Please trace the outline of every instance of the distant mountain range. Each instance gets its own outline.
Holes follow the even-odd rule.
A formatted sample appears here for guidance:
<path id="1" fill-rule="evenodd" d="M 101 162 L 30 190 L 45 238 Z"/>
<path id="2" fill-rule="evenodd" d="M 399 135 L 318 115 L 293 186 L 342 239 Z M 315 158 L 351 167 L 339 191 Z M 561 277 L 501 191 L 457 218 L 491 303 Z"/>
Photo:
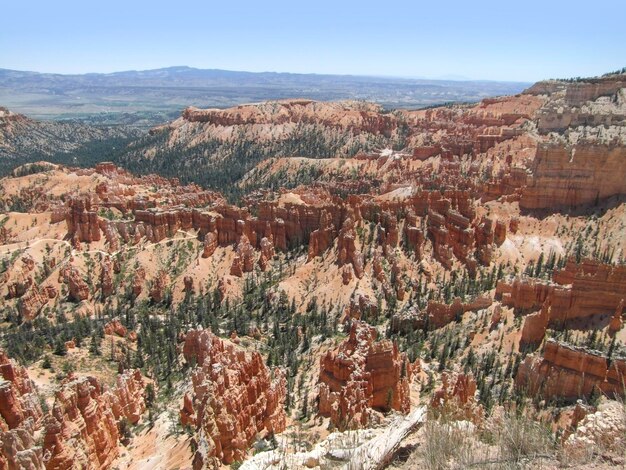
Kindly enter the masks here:
<path id="1" fill-rule="evenodd" d="M 150 70 L 68 75 L 0 69 L 0 105 L 30 116 L 42 119 L 62 119 L 71 118 L 86 119 L 93 123 L 149 126 L 176 117 L 186 106 L 226 108 L 238 104 L 289 98 L 309 98 L 322 101 L 350 99 L 374 101 L 388 108 L 417 108 L 449 102 L 473 102 L 489 96 L 517 94 L 527 87 L 529 83 L 513 82 L 437 80 L 341 75 L 298 74 L 266 72 L 260 73 L 207 69 L 199 69 L 182 66 Z"/>

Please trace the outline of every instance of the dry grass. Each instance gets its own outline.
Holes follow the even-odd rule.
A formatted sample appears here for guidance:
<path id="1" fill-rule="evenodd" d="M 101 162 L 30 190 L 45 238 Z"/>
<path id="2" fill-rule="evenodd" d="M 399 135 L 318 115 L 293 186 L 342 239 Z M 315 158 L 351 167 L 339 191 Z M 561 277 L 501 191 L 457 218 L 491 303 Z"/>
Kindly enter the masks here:
<path id="1" fill-rule="evenodd" d="M 545 426 L 528 418 L 511 413 L 507 413 L 500 418 L 492 422 L 488 432 L 480 432 L 469 423 L 450 420 L 445 416 L 433 417 L 426 422 L 422 430 L 422 441 L 407 462 L 407 468 L 424 468 L 431 470 L 463 469 L 467 468 L 488 469 L 499 469 L 542 468 L 542 460 L 549 459 L 554 461 L 555 448 L 551 433 Z"/>

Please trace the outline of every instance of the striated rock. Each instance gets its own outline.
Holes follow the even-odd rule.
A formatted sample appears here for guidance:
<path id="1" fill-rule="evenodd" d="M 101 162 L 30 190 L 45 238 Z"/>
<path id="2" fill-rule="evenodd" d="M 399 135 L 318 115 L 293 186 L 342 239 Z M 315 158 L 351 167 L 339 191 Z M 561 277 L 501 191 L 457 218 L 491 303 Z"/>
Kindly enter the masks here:
<path id="1" fill-rule="evenodd" d="M 320 214 L 319 228 L 311 232 L 308 251 L 308 261 L 309 261 L 316 257 L 321 255 L 331 246 L 335 236 L 335 228 L 333 223 L 331 214 L 327 210 L 322 210 Z"/>
<path id="2" fill-rule="evenodd" d="M 522 329 L 520 341 L 520 347 L 531 346 L 535 346 L 539 344 L 543 341 L 550 319 L 551 307 L 547 301 L 543 306 L 540 311 L 526 316 Z"/>
<path id="3" fill-rule="evenodd" d="M 610 396 L 624 396 L 623 384 L 626 379 L 626 359 L 614 359 L 610 361 L 605 357 L 596 352 L 570 346 L 551 339 L 546 342 L 542 356 L 534 355 L 528 356 L 521 364 L 515 379 L 516 387 L 532 396 L 540 395 L 543 399 L 559 398 L 572 401 L 581 398 L 589 398 L 594 390 L 600 393 Z"/>
<path id="4" fill-rule="evenodd" d="M 104 298 L 108 297 L 112 295 L 114 290 L 113 281 L 113 264 L 109 256 L 105 256 L 102 261 L 100 281 L 102 297 Z"/>
<path id="5" fill-rule="evenodd" d="M 135 270 L 135 273 L 133 277 L 132 284 L 132 288 L 134 296 L 136 297 L 140 295 L 143 289 L 143 285 L 145 281 L 146 277 L 146 272 L 143 267 L 139 267 L 139 268 Z"/>
<path id="6" fill-rule="evenodd" d="M 104 325 L 104 331 L 105 335 L 116 335 L 120 337 L 126 337 L 128 332 L 126 328 L 122 324 L 119 319 L 115 319 L 109 322 Z"/>
<path id="7" fill-rule="evenodd" d="M 145 395 L 145 384 L 144 379 L 139 369 L 129 369 L 118 375 L 116 381 L 116 386 L 105 394 L 109 402 L 109 405 L 116 419 L 125 418 L 132 424 L 137 424 L 143 414 L 146 410 Z"/>
<path id="8" fill-rule="evenodd" d="M 494 233 L 494 243 L 498 246 L 502 245 L 506 239 L 506 232 L 507 228 L 505 222 L 501 220 L 497 220 L 495 224 Z"/>
<path id="9" fill-rule="evenodd" d="M 55 403 L 50 416 L 46 418 L 44 445 L 44 455 L 46 468 L 59 470 L 80 467 L 102 469 L 107 468 L 118 455 L 118 430 L 115 418 L 111 410 L 107 405 L 101 386 L 94 377 L 72 377 L 65 380 L 61 388 L 56 394 Z"/>
<path id="10" fill-rule="evenodd" d="M 89 287 L 84 280 L 79 270 L 72 266 L 71 265 L 64 273 L 64 281 L 68 284 L 69 294 L 69 299 L 73 301 L 78 302 L 85 300 L 89 297 Z"/>
<path id="11" fill-rule="evenodd" d="M 165 295 L 170 283 L 170 279 L 168 274 L 163 270 L 159 270 L 156 276 L 153 280 L 151 286 L 149 295 L 152 301 L 156 303 L 160 303 L 165 299 Z"/>
<path id="12" fill-rule="evenodd" d="M 241 237 L 235 251 L 236 255 L 231 266 L 231 275 L 241 277 L 244 273 L 253 271 L 254 267 L 254 251 L 247 236 L 244 233 Z"/>
<path id="13" fill-rule="evenodd" d="M 28 321 L 34 319 L 39 313 L 43 307 L 48 301 L 50 299 L 49 292 L 45 289 L 41 289 L 38 285 L 33 285 L 26 293 L 26 294 L 19 299 L 18 306 L 18 310 L 23 319 Z"/>
<path id="14" fill-rule="evenodd" d="M 352 324 L 349 337 L 336 350 L 330 351 L 321 359 L 320 367 L 319 410 L 322 415 L 329 416 L 334 424 L 341 429 L 363 427 L 368 425 L 372 416 L 372 409 L 384 411 L 394 409 L 407 414 L 410 408 L 409 386 L 412 376 L 412 368 L 405 354 L 399 352 L 396 344 L 389 340 L 376 341 L 376 330 L 363 322 L 354 320 Z"/>
<path id="15" fill-rule="evenodd" d="M 400 331 L 407 332 L 413 330 L 426 328 L 431 330 L 440 328 L 454 321 L 459 321 L 464 313 L 470 311 L 477 311 L 485 309 L 491 306 L 492 300 L 489 295 L 483 295 L 477 297 L 470 302 L 464 303 L 457 297 L 449 304 L 432 300 L 428 301 L 427 308 L 421 311 L 415 308 L 395 313 L 392 318 L 391 327 L 393 331 Z"/>
<path id="16" fill-rule="evenodd" d="M 36 444 L 35 433 L 41 424 L 43 416 L 39 398 L 36 389 L 25 368 L 20 366 L 8 357 L 4 351 L 0 350 L 0 468 L 17 469 L 27 468 L 38 469 L 43 468 L 41 447 Z"/>
<path id="17" fill-rule="evenodd" d="M 101 238 L 101 234 L 98 215 L 95 211 L 91 210 L 91 200 L 89 196 L 71 197 L 67 203 L 68 210 L 66 217 L 67 230 L 69 238 L 75 239 L 79 242 L 88 242 L 99 241 Z"/>
<path id="18" fill-rule="evenodd" d="M 622 299 L 618 305 L 609 325 L 609 331 L 614 334 L 621 330 L 623 325 L 623 321 L 622 317 L 624 309 L 624 300 Z"/>
<path id="19" fill-rule="evenodd" d="M 440 388 L 434 391 L 431 400 L 431 407 L 438 409 L 445 409 L 451 419 L 462 420 L 467 420 L 476 423 L 482 420 L 483 412 L 482 408 L 476 401 L 475 396 L 477 389 L 476 382 L 473 377 L 463 374 L 451 374 L 444 372 L 442 375 L 442 384 Z"/>
<path id="20" fill-rule="evenodd" d="M 578 265 L 570 259 L 563 270 L 553 272 L 553 282 L 543 281 L 527 278 L 517 278 L 510 282 L 499 282 L 496 288 L 496 297 L 501 298 L 502 304 L 516 308 L 517 313 L 535 312 L 542 308 L 542 312 L 530 315 L 526 318 L 522 335 L 522 344 L 535 344 L 540 342 L 548 326 L 561 328 L 569 322 L 584 320 L 596 316 L 612 316 L 615 328 L 622 316 L 626 294 L 626 266 L 613 266 L 586 259 Z"/>
<path id="21" fill-rule="evenodd" d="M 243 262 L 240 256 L 236 255 L 235 256 L 231 265 L 230 272 L 231 276 L 242 277 L 243 275 Z"/>
<path id="22" fill-rule="evenodd" d="M 208 258 L 214 253 L 216 249 L 218 244 L 218 240 L 217 235 L 213 232 L 207 232 L 204 238 L 203 250 L 202 257 L 204 258 Z"/>
<path id="23" fill-rule="evenodd" d="M 592 205 L 611 196 L 626 194 L 626 179 L 622 177 L 626 172 L 626 147 L 585 143 L 570 146 L 555 143 L 539 145 L 532 169 L 533 176 L 524 190 L 519 204 L 521 209 L 570 208 L 582 205 Z"/>
<path id="24" fill-rule="evenodd" d="M 281 433 L 286 427 L 286 416 L 283 408 L 286 394 L 286 379 L 279 369 L 270 372 L 258 352 L 249 353 L 230 342 L 219 339 L 208 330 L 192 330 L 187 333 L 183 347 L 183 353 L 187 361 L 197 365 L 192 373 L 193 393 L 185 395 L 181 412 L 181 423 L 195 428 L 198 445 L 193 465 L 196 469 L 214 466 L 221 462 L 227 464 L 244 459 L 248 449 L 260 433 Z"/>
<path id="25" fill-rule="evenodd" d="M 0 415 L 2 419 L 0 422 L 0 428 L 14 429 L 18 427 L 27 419 L 31 419 L 34 425 L 38 425 L 41 422 L 43 415 L 41 407 L 34 384 L 29 377 L 25 368 L 18 365 L 15 361 L 10 359 L 4 351 L 0 350 L 0 374 L 3 380 L 0 383 Z"/>
<path id="26" fill-rule="evenodd" d="M 102 469 L 108 468 L 118 455 L 118 420 L 125 418 L 135 424 L 145 409 L 143 394 L 143 380 L 138 370 L 130 370 L 117 377 L 117 385 L 110 391 L 105 391 L 96 378 L 69 376 L 64 382 L 56 394 L 54 406 L 50 415 L 46 418 L 44 444 L 44 460 L 47 469 L 91 468 Z"/>
<path id="27" fill-rule="evenodd" d="M 356 247 L 356 234 L 353 219 L 347 218 L 344 222 L 342 228 L 339 233 L 337 246 L 338 254 L 338 265 L 341 267 L 348 263 L 350 263 L 357 278 L 361 279 L 364 273 L 364 266 L 363 256 L 360 251 Z"/>
<path id="28" fill-rule="evenodd" d="M 0 430 L 0 468 L 11 470 L 20 470 L 24 469 L 35 470 L 44 469 L 44 464 L 41 445 L 37 445 L 35 435 L 36 429 L 32 418 L 27 418 L 19 427 L 6 431 Z"/>

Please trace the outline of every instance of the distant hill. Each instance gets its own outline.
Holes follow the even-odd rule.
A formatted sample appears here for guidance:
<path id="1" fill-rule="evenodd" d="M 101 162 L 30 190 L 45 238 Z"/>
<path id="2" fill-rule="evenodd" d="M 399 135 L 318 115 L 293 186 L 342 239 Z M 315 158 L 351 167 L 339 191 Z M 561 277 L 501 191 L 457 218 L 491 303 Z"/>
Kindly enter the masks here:
<path id="1" fill-rule="evenodd" d="M 76 118 L 89 120 L 99 124 L 127 124 L 148 126 L 171 119 L 187 106 L 224 108 L 246 103 L 292 98 L 306 98 L 323 101 L 350 99 L 371 101 L 388 108 L 416 108 L 451 102 L 475 102 L 486 97 L 519 93 L 530 84 L 516 82 L 434 80 L 360 76 L 278 73 L 268 72 L 258 73 L 208 69 L 197 69 L 183 66 L 143 71 L 129 71 L 105 74 L 97 73 L 70 75 L 30 72 L 0 69 L 0 104 L 20 113 L 42 119 Z"/>
<path id="2" fill-rule="evenodd" d="M 141 135 L 141 130 L 127 126 L 95 126 L 76 121 L 38 121 L 0 107 L 0 177 L 7 174 L 14 168 L 25 163 L 41 160 L 72 165 L 84 166 L 95 165 L 98 161 L 114 158 L 117 152 L 123 151 L 126 145 Z"/>

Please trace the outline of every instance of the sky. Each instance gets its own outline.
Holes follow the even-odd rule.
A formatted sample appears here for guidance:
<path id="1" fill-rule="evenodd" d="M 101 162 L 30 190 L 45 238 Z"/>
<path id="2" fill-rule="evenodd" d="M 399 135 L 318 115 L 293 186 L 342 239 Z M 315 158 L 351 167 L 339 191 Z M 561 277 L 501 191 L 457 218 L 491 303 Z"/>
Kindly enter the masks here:
<path id="1" fill-rule="evenodd" d="M 460 78 L 533 82 L 541 79 L 599 75 L 626 66 L 626 0 L 593 1 L 569 0 L 486 1 L 478 0 L 450 1 L 341 0 L 241 1 L 151 0 L 71 0 L 3 0 L 0 11 L 0 68 L 61 73 L 106 72 L 149 69 L 181 65 L 232 70 L 438 78 Z"/>

